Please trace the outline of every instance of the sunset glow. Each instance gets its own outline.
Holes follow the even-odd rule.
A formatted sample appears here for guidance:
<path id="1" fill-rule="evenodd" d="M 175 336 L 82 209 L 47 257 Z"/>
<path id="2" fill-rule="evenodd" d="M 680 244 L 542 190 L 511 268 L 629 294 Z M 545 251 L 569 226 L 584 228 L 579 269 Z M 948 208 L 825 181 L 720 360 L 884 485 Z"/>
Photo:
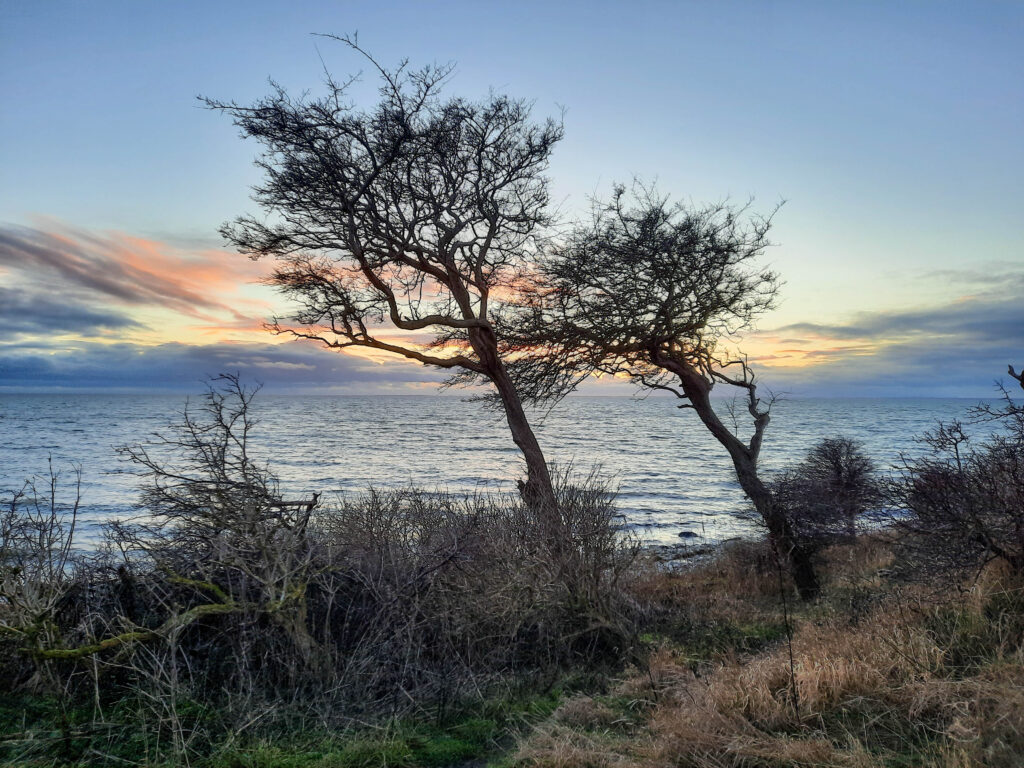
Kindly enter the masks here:
<path id="1" fill-rule="evenodd" d="M 545 26 L 525 30 L 527 13 L 457 3 L 440 11 L 406 6 L 399 24 L 374 3 L 301 3 L 286 18 L 256 11 L 244 34 L 229 11 L 204 9 L 197 27 L 187 3 L 171 8 L 58 3 L 5 7 L 0 51 L 5 97 L 20 108 L 0 119 L 0 152 L 6 175 L 0 193 L 1 389 L 186 387 L 221 364 L 274 372 L 272 387 L 332 391 L 419 388 L 445 375 L 377 350 L 332 351 L 265 331 L 265 322 L 291 316 L 283 297 L 262 282 L 274 265 L 235 254 L 216 234 L 221 223 L 255 209 L 245 196 L 258 177 L 250 166 L 258 148 L 241 141 L 225 116 L 196 107 L 196 93 L 244 100 L 265 94 L 268 75 L 296 93 L 317 88 L 325 65 L 339 77 L 359 70 L 363 62 L 307 33 L 355 31 L 383 62 L 458 61 L 450 92 L 476 97 L 491 87 L 534 100 L 536 119 L 565 111 L 566 138 L 556 147 L 550 172 L 554 203 L 562 223 L 587 213 L 588 197 L 637 174 L 677 200 L 753 199 L 752 210 L 768 211 L 782 198 L 766 260 L 785 280 L 778 307 L 734 342 L 768 384 L 804 394 L 910 394 L 939 383 L 941 394 L 981 396 L 1024 344 L 1021 188 L 1024 61 L 1019 46 L 1024 14 L 1013 4 L 987 4 L 971 11 L 953 4 L 708 6 L 648 4 L 647 12 L 607 3 L 593 14 L 545 6 Z M 606 56 L 609 44 L 644 39 L 626 58 Z M 599 381 L 583 387 L 590 394 L 629 392 L 616 382 Z M 354 84 L 353 99 L 373 100 L 375 87 L 369 79 Z M 420 343 L 429 339 L 381 327 L 379 337 Z M 169 58 L 164 50 L 168 40 L 188 40 L 189 53 Z M 151 376 L 134 364 L 139 360 L 174 375 Z M 526 60 L 517 41 L 530 38 L 533 51 Z"/>

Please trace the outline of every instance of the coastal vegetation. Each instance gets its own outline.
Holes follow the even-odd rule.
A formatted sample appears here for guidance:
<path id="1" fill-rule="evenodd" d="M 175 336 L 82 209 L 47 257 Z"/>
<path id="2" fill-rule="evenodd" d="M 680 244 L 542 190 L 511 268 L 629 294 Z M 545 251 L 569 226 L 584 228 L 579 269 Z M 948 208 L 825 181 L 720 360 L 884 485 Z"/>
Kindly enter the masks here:
<path id="1" fill-rule="evenodd" d="M 57 475 L 10 495 L 0 522 L 0 623 L 2 704 L 0 758 L 7 765 L 382 766 L 787 766 L 1013 766 L 1024 746 L 1024 576 L 1016 558 L 1024 450 L 1020 403 L 1011 398 L 974 412 L 991 433 L 970 450 L 940 451 L 903 461 L 903 471 L 884 482 L 850 441 L 826 439 L 780 479 L 795 499 L 812 488 L 815 504 L 794 504 L 794 530 L 810 531 L 822 590 L 815 601 L 802 601 L 778 550 L 765 540 L 736 541 L 688 560 L 640 548 L 619 526 L 612 493 L 597 480 L 555 473 L 564 542 L 552 547 L 538 518 L 520 496 L 458 498 L 408 489 L 337 501 L 282 499 L 271 469 L 252 458 L 250 405 L 255 392 L 231 376 L 217 379 L 200 408 L 187 410 L 180 424 L 122 452 L 141 477 L 140 517 L 108 526 L 102 546 L 88 553 L 75 548 L 76 484 Z M 882 526 L 862 519 L 884 493 L 886 502 L 910 500 Z"/>

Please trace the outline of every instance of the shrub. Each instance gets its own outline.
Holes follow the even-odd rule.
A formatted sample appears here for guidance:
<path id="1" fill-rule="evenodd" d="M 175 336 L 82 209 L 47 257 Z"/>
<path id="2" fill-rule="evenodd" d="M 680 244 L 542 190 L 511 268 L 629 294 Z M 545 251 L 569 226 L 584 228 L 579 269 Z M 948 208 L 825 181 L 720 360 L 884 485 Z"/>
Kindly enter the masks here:
<path id="1" fill-rule="evenodd" d="M 41 648 L 61 643 L 61 626 L 75 620 L 64 598 L 75 588 L 73 547 L 80 497 L 81 468 L 74 467 L 73 499 L 68 504 L 60 500 L 60 474 L 51 464 L 46 478 L 31 478 L 18 490 L 11 493 L 0 513 L 0 642 L 6 646 L 5 651 L 20 650 L 29 663 L 13 664 L 11 655 L 5 653 L 0 665 L 0 677 L 14 681 L 26 682 L 31 688 L 46 688 L 51 695 L 59 692 L 58 680 L 54 679 L 52 666 L 43 662 L 35 653 Z"/>
<path id="2" fill-rule="evenodd" d="M 592 476 L 574 485 L 565 473 L 556 484 L 564 539 L 555 543 L 545 537 L 546 526 L 519 497 L 481 495 L 465 498 L 419 490 L 375 491 L 331 504 L 284 501 L 271 469 L 252 460 L 250 405 L 254 392 L 224 376 L 197 410 L 188 410 L 181 425 L 123 453 L 143 476 L 142 506 L 136 520 L 110 526 L 105 553 L 71 563 L 71 530 L 41 513 L 49 508 L 17 496 L 2 520 L 3 585 L 0 618 L 6 634 L 23 639 L 37 622 L 48 630 L 9 662 L 15 669 L 0 680 L 3 692 L 21 691 L 34 668 L 47 669 L 68 700 L 110 706 L 128 701 L 138 728 L 155 730 L 149 743 L 163 743 L 178 759 L 198 750 L 212 732 L 230 728 L 291 729 L 297 721 L 346 726 L 355 718 L 385 718 L 432 709 L 440 720 L 452 708 L 537 679 L 547 681 L 570 664 L 620 664 L 633 640 L 632 604 L 619 582 L 636 555 L 636 544 L 621 532 L 613 494 Z M 30 588 L 43 596 L 40 618 L 13 602 Z M 19 566 L 28 543 L 39 568 Z M 41 524 L 66 533 L 42 538 L 34 534 Z"/>
<path id="3" fill-rule="evenodd" d="M 879 489 L 875 477 L 875 465 L 860 443 L 844 436 L 822 439 L 811 449 L 801 463 L 785 471 L 772 482 L 772 490 L 776 503 L 782 505 L 797 537 L 809 548 L 816 549 L 840 539 L 853 539 L 856 535 L 858 520 L 879 497 Z"/>
<path id="4" fill-rule="evenodd" d="M 901 513 L 897 523 L 904 532 L 904 549 L 914 564 L 924 569 L 957 572 L 980 569 L 993 560 L 1001 560 L 1017 573 L 1024 573 L 1024 408 L 1003 389 L 1003 406 L 980 405 L 972 411 L 974 424 L 989 424 L 993 433 L 974 447 L 963 423 L 956 421 L 941 425 L 921 438 L 929 452 L 918 458 L 903 458 L 899 478 L 889 486 L 890 497 Z"/>

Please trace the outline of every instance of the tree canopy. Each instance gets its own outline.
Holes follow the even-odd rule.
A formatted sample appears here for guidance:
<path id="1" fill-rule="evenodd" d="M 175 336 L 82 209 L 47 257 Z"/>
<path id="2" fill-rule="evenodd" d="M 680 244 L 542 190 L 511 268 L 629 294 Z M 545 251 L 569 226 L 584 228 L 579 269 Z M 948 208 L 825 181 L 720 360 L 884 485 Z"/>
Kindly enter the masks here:
<path id="1" fill-rule="evenodd" d="M 636 184 L 631 194 L 624 186 L 616 187 L 609 202 L 595 204 L 592 220 L 576 227 L 565 240 L 546 249 L 537 280 L 539 287 L 517 316 L 518 332 L 505 335 L 517 345 L 514 372 L 519 391 L 534 401 L 557 400 L 570 392 L 590 374 L 603 373 L 624 376 L 645 388 L 669 391 L 683 401 L 730 454 L 741 486 L 762 516 L 780 553 L 790 559 L 797 584 L 805 598 L 815 595 L 818 586 L 808 554 L 794 537 L 792 527 L 757 473 L 757 463 L 772 404 L 759 399 L 754 374 L 744 357 L 726 354 L 725 344 L 774 304 L 779 284 L 775 272 L 754 263 L 770 245 L 768 238 L 772 217 L 753 214 L 748 207 L 719 203 L 698 208 L 671 202 L 651 189 Z M 749 439 L 743 439 L 718 414 L 709 394 L 718 383 L 742 389 L 754 428 Z"/>
<path id="2" fill-rule="evenodd" d="M 751 263 L 768 248 L 771 217 L 748 215 L 747 207 L 736 207 L 723 203 L 694 208 L 660 197 L 651 189 L 636 187 L 632 193 L 618 185 L 609 202 L 595 205 L 591 220 L 576 227 L 565 241 L 546 250 L 539 290 L 522 319 L 517 339 L 523 353 L 521 383 L 534 399 L 561 398 L 590 373 L 624 374 L 642 386 L 678 391 L 671 384 L 676 375 L 670 368 L 673 362 L 692 368 L 711 384 L 718 380 L 733 384 L 744 377 L 728 375 L 732 365 L 749 372 L 739 361 L 721 358 L 719 343 L 750 327 L 759 314 L 773 306 L 778 284 L 776 273 Z"/>
<path id="3" fill-rule="evenodd" d="M 440 93 L 452 68 L 429 66 L 414 71 L 405 63 L 390 72 L 364 53 L 380 76 L 379 102 L 371 110 L 359 109 L 347 97 L 353 81 L 339 83 L 328 76 L 326 96 L 293 98 L 281 88 L 251 106 L 207 100 L 207 105 L 230 114 L 245 137 L 256 139 L 265 147 L 257 162 L 265 178 L 252 192 L 265 217 L 243 216 L 224 226 L 221 233 L 244 254 L 277 260 L 270 282 L 295 302 L 295 316 L 272 323 L 272 330 L 319 341 L 332 348 L 367 347 L 456 372 L 462 369 L 494 385 L 528 468 L 528 484 L 542 500 L 553 503 L 550 476 L 499 349 L 498 322 L 518 293 L 518 279 L 550 222 L 548 181 L 545 175 L 551 151 L 564 132 L 558 121 L 532 122 L 529 103 L 496 93 L 476 102 Z M 355 40 L 338 38 L 360 52 Z"/>

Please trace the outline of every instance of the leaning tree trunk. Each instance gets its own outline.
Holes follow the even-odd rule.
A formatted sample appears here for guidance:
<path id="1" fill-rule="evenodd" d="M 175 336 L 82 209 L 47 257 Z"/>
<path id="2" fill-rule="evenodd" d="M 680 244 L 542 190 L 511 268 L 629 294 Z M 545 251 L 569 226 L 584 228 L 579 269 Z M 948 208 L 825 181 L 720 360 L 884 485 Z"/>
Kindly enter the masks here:
<path id="1" fill-rule="evenodd" d="M 498 354 L 496 341 L 492 333 L 483 329 L 476 329 L 470 333 L 471 344 L 486 370 L 486 375 L 493 382 L 502 404 L 513 440 L 522 453 L 526 464 L 527 476 L 525 483 L 520 484 L 524 500 L 546 523 L 559 520 L 557 501 L 549 469 L 539 443 L 526 415 L 521 399 L 514 384 Z M 553 535 L 559 532 L 554 529 L 549 533 Z"/>
<path id="2" fill-rule="evenodd" d="M 792 577 L 802 600 L 811 600 L 819 594 L 820 587 L 810 553 L 796 541 L 792 528 L 784 510 L 778 509 L 773 495 L 757 474 L 755 461 L 752 457 L 730 451 L 739 482 L 768 528 L 771 542 L 779 556 L 788 561 Z"/>
<path id="3" fill-rule="evenodd" d="M 549 509 L 555 509 L 556 501 L 553 485 L 548 466 L 536 437 L 529 423 L 520 399 L 504 369 L 498 369 L 492 378 L 499 393 L 513 440 L 523 454 L 527 468 L 527 478 L 523 487 L 523 493 L 526 500 Z"/>
<path id="4" fill-rule="evenodd" d="M 740 486 L 749 498 L 768 529 L 770 541 L 779 555 L 788 561 L 791 575 L 802 599 L 809 600 L 817 596 L 820 587 L 810 553 L 797 541 L 784 510 L 778 507 L 773 495 L 760 478 L 757 471 L 758 444 L 747 446 L 723 424 L 712 406 L 710 398 L 711 386 L 699 372 L 683 364 L 676 363 L 671 369 L 679 376 L 683 392 L 705 426 L 730 454 Z M 755 439 L 759 444 L 759 434 Z"/>

